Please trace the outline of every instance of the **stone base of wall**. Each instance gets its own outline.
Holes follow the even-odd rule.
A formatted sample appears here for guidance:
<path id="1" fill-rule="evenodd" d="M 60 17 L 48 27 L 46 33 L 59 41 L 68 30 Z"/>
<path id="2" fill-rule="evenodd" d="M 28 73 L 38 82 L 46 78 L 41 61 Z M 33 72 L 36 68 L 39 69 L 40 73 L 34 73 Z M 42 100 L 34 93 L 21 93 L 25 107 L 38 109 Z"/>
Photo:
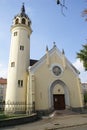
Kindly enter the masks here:
<path id="1" fill-rule="evenodd" d="M 82 107 L 78 107 L 76 108 L 72 107 L 71 110 L 78 113 L 83 113 L 84 112 L 84 108 Z"/>
<path id="2" fill-rule="evenodd" d="M 38 117 L 47 116 L 53 112 L 54 111 L 56 110 L 53 109 L 49 109 L 45 110 L 38 110 L 36 111 L 38 116 Z M 66 108 L 74 112 L 81 113 L 85 113 L 84 108 L 82 107 L 75 108 L 71 107 L 70 108 Z M 87 111 L 86 112 L 87 114 Z"/>
<path id="3" fill-rule="evenodd" d="M 44 110 L 37 110 L 37 112 L 36 110 L 38 117 L 47 116 L 55 110 L 52 109 L 48 109 Z"/>

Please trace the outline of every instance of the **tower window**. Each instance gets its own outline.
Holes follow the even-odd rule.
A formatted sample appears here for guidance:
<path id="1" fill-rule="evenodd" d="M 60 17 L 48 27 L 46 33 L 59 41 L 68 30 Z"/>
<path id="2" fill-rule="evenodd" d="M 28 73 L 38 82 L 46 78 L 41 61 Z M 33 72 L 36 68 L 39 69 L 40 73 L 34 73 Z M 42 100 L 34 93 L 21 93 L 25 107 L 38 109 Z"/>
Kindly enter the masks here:
<path id="1" fill-rule="evenodd" d="M 19 19 L 18 18 L 15 20 L 15 24 L 18 24 L 19 23 Z"/>
<path id="2" fill-rule="evenodd" d="M 11 67 L 15 67 L 15 62 L 11 62 Z"/>
<path id="3" fill-rule="evenodd" d="M 17 32 L 14 32 L 14 36 L 17 36 Z"/>
<path id="4" fill-rule="evenodd" d="M 23 17 L 22 22 L 22 24 L 25 24 L 25 19 Z"/>
<path id="5" fill-rule="evenodd" d="M 22 87 L 23 85 L 23 80 L 18 80 L 18 87 Z"/>
<path id="6" fill-rule="evenodd" d="M 24 50 L 24 46 L 20 46 L 20 50 Z"/>

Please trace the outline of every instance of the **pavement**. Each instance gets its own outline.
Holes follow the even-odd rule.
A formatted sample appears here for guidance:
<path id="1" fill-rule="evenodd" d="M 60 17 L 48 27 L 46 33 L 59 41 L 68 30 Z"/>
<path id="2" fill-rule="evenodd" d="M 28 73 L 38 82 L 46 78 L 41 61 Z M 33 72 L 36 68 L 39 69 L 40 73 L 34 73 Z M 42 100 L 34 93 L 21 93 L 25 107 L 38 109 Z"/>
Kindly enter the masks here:
<path id="1" fill-rule="evenodd" d="M 46 117 L 44 117 L 40 120 L 32 123 L 29 123 L 17 126 L 10 127 L 4 128 L 0 128 L 0 130 L 55 130 L 65 128 L 78 126 L 87 125 L 87 114 L 81 114 L 73 112 L 69 110 L 62 110 L 60 111 L 56 111 L 50 115 Z"/>

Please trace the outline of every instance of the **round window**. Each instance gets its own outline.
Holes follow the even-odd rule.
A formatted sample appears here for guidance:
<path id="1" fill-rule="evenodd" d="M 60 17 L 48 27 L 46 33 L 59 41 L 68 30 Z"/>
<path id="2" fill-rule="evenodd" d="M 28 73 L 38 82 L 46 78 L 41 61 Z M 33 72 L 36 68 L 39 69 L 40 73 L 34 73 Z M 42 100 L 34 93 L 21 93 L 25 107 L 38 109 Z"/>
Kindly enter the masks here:
<path id="1" fill-rule="evenodd" d="M 58 66 L 54 66 L 52 69 L 53 73 L 57 76 L 59 76 L 61 73 L 61 68 Z"/>

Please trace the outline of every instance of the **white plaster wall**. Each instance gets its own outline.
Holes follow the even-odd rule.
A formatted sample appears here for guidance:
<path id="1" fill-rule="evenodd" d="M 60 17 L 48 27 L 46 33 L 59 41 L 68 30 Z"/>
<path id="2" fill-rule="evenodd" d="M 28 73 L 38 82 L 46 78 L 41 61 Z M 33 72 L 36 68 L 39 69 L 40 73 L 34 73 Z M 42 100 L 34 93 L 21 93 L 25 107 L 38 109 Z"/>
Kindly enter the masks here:
<path id="1" fill-rule="evenodd" d="M 7 92 L 6 93 L 6 103 L 7 101 L 16 102 L 25 102 L 26 100 L 26 95 L 27 97 L 26 93 L 27 79 L 27 69 L 29 65 L 29 61 L 30 55 L 29 56 L 30 50 L 30 36 L 29 38 L 30 33 L 29 28 L 25 27 L 27 26 L 23 26 L 19 25 L 21 26 L 13 26 L 11 30 L 12 31 L 11 42 L 10 54 L 9 59 L 8 76 Z M 23 80 L 23 87 L 18 87 L 18 80 Z M 24 46 L 24 50 L 22 52 L 20 49 L 20 45 L 23 45 Z M 15 62 L 15 67 L 11 67 L 11 62 Z M 13 36 L 14 32 L 17 32 L 18 33 L 17 36 Z"/>
<path id="2" fill-rule="evenodd" d="M 51 106 L 52 108 L 50 101 L 51 100 L 49 96 L 50 94 L 50 88 L 53 82 L 57 80 L 58 80 L 62 81 L 65 85 L 65 87 L 63 87 L 63 88 L 65 95 L 66 101 L 66 105 L 69 105 L 71 107 L 83 107 L 83 105 L 81 93 L 80 82 L 77 83 L 78 75 L 76 75 L 76 71 L 75 73 L 71 66 L 67 64 L 69 63 L 66 63 L 66 69 L 63 64 L 62 57 L 58 56 L 55 51 L 50 57 L 49 61 L 49 65 L 46 64 L 46 61 L 44 61 L 38 68 L 37 66 L 36 72 L 34 69 L 35 81 L 35 96 L 36 110 L 45 110 L 50 108 Z M 52 68 L 51 66 L 55 64 L 59 64 L 62 67 L 63 71 L 60 76 L 57 76 L 53 75 L 51 68 Z"/>

